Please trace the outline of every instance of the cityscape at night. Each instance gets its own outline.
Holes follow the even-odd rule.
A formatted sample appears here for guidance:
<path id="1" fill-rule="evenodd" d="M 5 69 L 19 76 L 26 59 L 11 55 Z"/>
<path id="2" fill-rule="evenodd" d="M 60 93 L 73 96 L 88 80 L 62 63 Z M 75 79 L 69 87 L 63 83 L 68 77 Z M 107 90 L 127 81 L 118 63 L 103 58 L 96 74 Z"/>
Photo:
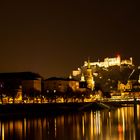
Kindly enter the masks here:
<path id="1" fill-rule="evenodd" d="M 140 25 L 139 12 L 139 4 L 135 1 L 113 1 L 109 0 L 105 2 L 92 0 L 84 1 L 86 0 L 72 0 L 70 1 L 58 0 L 39 2 L 32 1 L 28 2 L 23 1 L 23 2 L 15 0 L 16 1 L 3 1 L 0 5 L 0 44 L 1 50 L 0 61 L 1 59 L 0 72 L 31 71 L 41 74 L 45 78 L 53 76 L 65 76 L 78 66 L 81 66 L 84 60 L 85 62 L 89 56 L 94 61 L 102 60 L 107 57 L 113 57 L 119 53 L 123 59 L 131 57 L 134 57 L 134 63 L 139 66 L 139 48 L 140 44 L 139 39 Z"/>
<path id="2" fill-rule="evenodd" d="M 140 136 L 140 62 L 139 48 L 140 44 L 139 38 L 140 30 L 140 20 L 139 16 L 140 12 L 138 1 L 125 1 L 119 0 L 115 1 L 109 0 L 105 1 L 87 0 L 63 0 L 43 1 L 8 1 L 0 1 L 0 81 L 0 140 L 45 140 L 93 140 L 138 140 Z"/>
<path id="3" fill-rule="evenodd" d="M 116 98 L 116 100 L 120 99 L 125 100 L 131 100 L 135 97 L 140 98 L 140 70 L 139 66 L 135 66 L 133 63 L 133 58 L 122 60 L 120 55 L 113 58 L 105 58 L 103 62 L 91 62 L 89 59 L 83 63 L 85 64 L 76 70 L 73 70 L 69 76 L 64 78 L 64 77 L 52 77 L 45 79 L 40 74 L 31 72 L 18 72 L 4 73 L 0 73 L 0 82 L 1 100 L 1 104 L 10 103 L 44 103 L 53 102 L 57 103 L 70 102 L 90 102 L 98 100 L 111 100 Z"/>
<path id="4" fill-rule="evenodd" d="M 76 70 L 72 70 L 71 74 L 67 78 L 61 77 L 52 77 L 45 79 L 38 73 L 28 72 L 22 72 L 0 73 L 0 117 L 13 118 L 17 113 L 20 118 L 24 118 L 24 121 L 11 122 L 8 118 L 8 122 L 0 122 L 1 126 L 1 137 L 3 140 L 9 138 L 9 133 L 8 135 L 4 132 L 9 131 L 13 139 L 25 139 L 29 137 L 40 137 L 43 139 L 43 136 L 52 139 L 57 138 L 57 133 L 60 133 L 63 139 L 68 139 L 66 135 L 62 134 L 57 130 L 62 127 L 66 127 L 64 121 L 69 124 L 69 118 L 72 123 L 72 116 L 62 116 L 63 113 L 74 113 L 74 119 L 82 119 L 82 125 L 81 127 L 78 121 L 76 124 L 75 132 L 70 138 L 76 137 L 76 139 L 80 139 L 83 137 L 90 138 L 88 139 L 98 138 L 102 139 L 103 135 L 103 130 L 104 126 L 99 123 L 104 123 L 109 130 L 112 135 L 110 118 L 116 120 L 116 116 L 117 118 L 119 122 L 116 130 L 114 125 L 114 131 L 119 130 L 115 133 L 116 137 L 124 137 L 125 135 L 124 131 L 128 131 L 127 124 L 132 122 L 133 120 L 137 128 L 140 114 L 140 105 L 139 107 L 140 99 L 140 70 L 139 66 L 135 66 L 133 62 L 133 58 L 122 60 L 120 55 L 113 58 L 105 58 L 104 61 L 99 62 L 91 62 L 89 58 L 84 63 L 81 67 Z M 37 134 L 37 136 L 34 133 L 27 136 L 28 131 L 27 128 L 31 129 L 32 126 L 31 121 L 32 121 L 39 126 L 39 129 L 48 129 L 48 132 L 42 132 Z M 110 124 L 106 124 L 104 118 L 100 119 L 100 115 L 106 116 Z M 36 116 L 36 114 L 43 117 L 39 119 L 33 117 L 33 120 L 27 116 Z M 136 137 L 136 130 L 132 130 L 132 137 Z M 89 127 L 91 132 L 86 133 L 85 127 Z M 52 123 L 48 115 L 49 115 L 50 113 L 54 119 Z M 85 112 L 82 117 L 79 113 L 84 111 Z M 106 134 L 106 139 L 109 139 L 109 134 Z M 115 111 L 115 116 L 112 111 L 112 113 L 110 113 L 110 110 Z M 127 118 L 128 113 L 130 115 L 130 119 Z M 15 134 L 14 132 L 16 128 L 17 132 Z M 123 130 L 123 135 L 119 136 L 122 132 Z M 97 112 L 101 110 L 101 114 Z M 57 114 L 62 114 L 58 117 Z M 48 128 L 52 126 L 52 129 Z M 82 127 L 82 130 L 79 128 Z M 129 107 L 131 104 L 131 108 Z M 89 124 L 86 126 L 84 125 Z"/>

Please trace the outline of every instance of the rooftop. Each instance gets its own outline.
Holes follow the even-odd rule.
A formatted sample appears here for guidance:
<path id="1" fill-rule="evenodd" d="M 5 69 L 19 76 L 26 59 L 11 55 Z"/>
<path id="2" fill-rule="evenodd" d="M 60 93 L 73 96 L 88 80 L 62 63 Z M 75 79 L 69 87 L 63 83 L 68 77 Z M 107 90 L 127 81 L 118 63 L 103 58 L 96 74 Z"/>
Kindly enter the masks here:
<path id="1" fill-rule="evenodd" d="M 42 78 L 39 74 L 31 72 L 14 72 L 10 73 L 0 73 L 0 79 L 4 80 L 5 79 L 14 79 L 27 80 L 32 80 L 40 78 Z"/>

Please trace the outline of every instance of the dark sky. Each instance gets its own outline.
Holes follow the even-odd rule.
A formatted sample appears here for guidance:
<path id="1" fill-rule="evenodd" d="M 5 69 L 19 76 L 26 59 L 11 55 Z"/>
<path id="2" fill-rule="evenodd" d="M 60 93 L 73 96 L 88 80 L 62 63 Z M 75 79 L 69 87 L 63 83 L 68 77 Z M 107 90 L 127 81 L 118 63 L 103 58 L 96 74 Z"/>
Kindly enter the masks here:
<path id="1" fill-rule="evenodd" d="M 101 61 L 105 57 L 113 57 L 119 53 L 124 58 L 128 58 L 132 56 L 134 59 L 135 64 L 140 64 L 140 54 L 139 48 L 140 44 L 140 11 L 139 4 L 134 0 L 129 1 L 117 0 L 78 0 L 51 0 L 43 2 L 27 1 L 15 1 L 12 0 L 8 1 L 1 1 L 0 4 L 0 61 L 1 59 L 0 68 L 0 72 L 27 71 L 39 72 L 43 77 L 60 76 L 66 76 L 70 74 L 72 70 L 77 68 L 82 65 L 85 60 L 90 57 L 91 61 L 97 61 L 98 57 Z"/>

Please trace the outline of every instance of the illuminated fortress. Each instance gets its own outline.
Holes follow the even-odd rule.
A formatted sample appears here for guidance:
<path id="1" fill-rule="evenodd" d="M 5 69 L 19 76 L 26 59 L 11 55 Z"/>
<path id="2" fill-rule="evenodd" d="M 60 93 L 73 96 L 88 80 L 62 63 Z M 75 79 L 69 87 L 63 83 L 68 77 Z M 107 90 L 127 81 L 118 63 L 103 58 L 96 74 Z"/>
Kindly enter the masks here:
<path id="1" fill-rule="evenodd" d="M 121 58 L 119 54 L 117 57 L 112 58 L 108 58 L 108 57 L 103 60 L 105 61 L 90 62 L 90 66 L 92 67 L 93 66 L 103 67 L 107 68 L 111 66 L 117 66 L 126 65 L 133 66 L 133 60 L 131 56 L 129 59 L 127 59 L 121 60 Z M 81 74 L 81 70 L 79 67 L 78 70 L 73 70 L 72 75 L 75 76 L 80 75 Z M 89 62 L 88 61 L 84 61 L 84 63 L 83 67 L 87 67 Z"/>
<path id="2" fill-rule="evenodd" d="M 72 71 L 72 76 L 80 76 L 81 78 L 80 82 L 81 80 L 81 82 L 85 81 L 87 84 L 87 88 L 91 89 L 92 90 L 94 89 L 95 85 L 94 77 L 95 73 L 94 74 L 93 68 L 97 66 L 100 67 L 109 68 L 107 67 L 114 66 L 119 66 L 124 65 L 133 66 L 133 60 L 131 56 L 130 59 L 121 60 L 121 58 L 119 54 L 117 57 L 112 58 L 108 58 L 108 57 L 103 60 L 105 61 L 99 62 L 101 61 L 95 62 L 90 62 L 89 58 L 88 61 L 85 61 L 83 66 L 82 67 Z"/>
<path id="3" fill-rule="evenodd" d="M 100 61 L 96 62 L 91 62 L 90 65 L 93 66 L 106 67 L 107 68 L 108 67 L 118 65 L 116 66 L 125 65 L 133 65 L 133 61 L 131 56 L 130 59 L 126 60 L 121 60 L 121 58 L 119 54 L 117 57 L 113 58 L 108 58 L 108 57 L 103 60 L 105 61 L 101 62 Z M 85 67 L 89 64 L 88 63 L 86 60 L 84 63 L 84 67 Z"/>

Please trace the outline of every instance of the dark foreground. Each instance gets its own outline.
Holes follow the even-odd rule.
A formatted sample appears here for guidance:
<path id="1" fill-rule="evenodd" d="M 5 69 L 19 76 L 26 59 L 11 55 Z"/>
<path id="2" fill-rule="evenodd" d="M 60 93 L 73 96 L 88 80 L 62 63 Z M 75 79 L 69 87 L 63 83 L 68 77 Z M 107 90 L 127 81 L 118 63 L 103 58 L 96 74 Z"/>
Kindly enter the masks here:
<path id="1" fill-rule="evenodd" d="M 58 113 L 73 112 L 77 111 L 93 109 L 93 110 L 97 110 L 102 109 L 102 107 L 98 105 L 98 104 L 94 102 L 95 103 L 55 103 L 39 104 L 8 104 L 0 105 L 0 117 L 7 115 L 28 115 L 51 114 Z"/>
<path id="2" fill-rule="evenodd" d="M 0 105 L 0 117 L 6 116 L 19 115 L 32 115 L 49 114 L 62 113 L 71 112 L 75 112 L 89 110 L 94 110 L 109 109 L 109 110 L 120 107 L 125 106 L 134 106 L 135 104 L 139 104 L 139 102 L 129 101 L 121 101 L 117 102 L 93 102 L 75 103 L 55 103 L 37 104 L 6 104 Z"/>

